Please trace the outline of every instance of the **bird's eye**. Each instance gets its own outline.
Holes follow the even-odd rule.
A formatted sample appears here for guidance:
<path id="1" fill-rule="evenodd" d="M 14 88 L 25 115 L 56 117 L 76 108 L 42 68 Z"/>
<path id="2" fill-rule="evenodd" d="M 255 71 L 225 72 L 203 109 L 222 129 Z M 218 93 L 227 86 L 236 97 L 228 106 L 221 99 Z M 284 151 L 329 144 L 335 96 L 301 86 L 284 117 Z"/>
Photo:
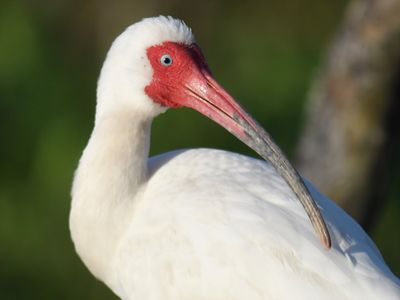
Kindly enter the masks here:
<path id="1" fill-rule="evenodd" d="M 165 66 L 169 66 L 171 65 L 173 61 L 170 55 L 166 54 L 165 54 L 161 56 L 160 60 L 161 64 Z"/>

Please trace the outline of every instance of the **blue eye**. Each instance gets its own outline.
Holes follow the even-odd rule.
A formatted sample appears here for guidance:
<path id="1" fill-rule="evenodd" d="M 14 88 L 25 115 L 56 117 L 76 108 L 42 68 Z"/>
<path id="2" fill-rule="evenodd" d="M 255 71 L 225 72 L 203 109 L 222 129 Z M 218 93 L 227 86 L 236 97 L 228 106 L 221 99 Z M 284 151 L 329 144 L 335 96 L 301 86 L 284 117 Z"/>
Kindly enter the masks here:
<path id="1" fill-rule="evenodd" d="M 165 54 L 161 56 L 160 60 L 161 64 L 165 66 L 169 66 L 171 65 L 173 61 L 170 55 L 166 54 Z"/>

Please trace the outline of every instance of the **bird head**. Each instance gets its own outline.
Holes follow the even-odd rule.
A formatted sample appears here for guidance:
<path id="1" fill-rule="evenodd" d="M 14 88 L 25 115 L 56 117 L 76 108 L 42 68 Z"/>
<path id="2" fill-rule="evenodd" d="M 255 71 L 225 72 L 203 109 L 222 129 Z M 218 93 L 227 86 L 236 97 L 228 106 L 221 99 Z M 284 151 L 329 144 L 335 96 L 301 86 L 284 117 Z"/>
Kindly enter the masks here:
<path id="1" fill-rule="evenodd" d="M 322 243 L 328 248 L 330 247 L 330 236 L 323 219 L 316 205 L 301 178 L 268 134 L 262 128 L 213 77 L 200 48 L 195 42 L 192 32 L 182 21 L 168 17 L 159 17 L 145 19 L 129 27 L 114 42 L 108 54 L 101 73 L 98 88 L 98 105 L 96 118 L 118 111 L 128 112 L 135 112 L 135 117 L 151 118 L 169 108 L 189 107 L 201 113 L 221 125 L 251 148 L 267 161 L 271 163 L 292 189 L 305 209 Z"/>

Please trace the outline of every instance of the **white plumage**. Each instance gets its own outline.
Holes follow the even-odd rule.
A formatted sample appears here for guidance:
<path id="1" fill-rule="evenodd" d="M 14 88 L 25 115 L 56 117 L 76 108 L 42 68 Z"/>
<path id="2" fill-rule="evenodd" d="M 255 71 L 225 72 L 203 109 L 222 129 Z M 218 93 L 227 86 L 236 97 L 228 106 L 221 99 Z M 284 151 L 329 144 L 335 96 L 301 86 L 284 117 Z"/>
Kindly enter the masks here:
<path id="1" fill-rule="evenodd" d="M 332 249 L 325 250 L 316 238 L 307 215 L 293 190 L 269 163 L 225 151 L 202 149 L 170 152 L 148 160 L 151 119 L 166 109 L 143 91 L 155 78 L 146 50 L 150 47 L 167 41 L 191 46 L 194 40 L 189 29 L 181 22 L 170 18 L 158 17 L 142 21 L 130 27 L 114 43 L 108 55 L 99 80 L 95 128 L 82 157 L 74 180 L 70 224 L 72 236 L 77 252 L 91 272 L 110 287 L 122 299 L 226 300 L 291 299 L 400 299 L 400 281 L 389 270 L 375 245 L 356 222 L 331 201 L 317 192 L 311 184 L 307 185 L 327 224 L 332 238 Z"/>

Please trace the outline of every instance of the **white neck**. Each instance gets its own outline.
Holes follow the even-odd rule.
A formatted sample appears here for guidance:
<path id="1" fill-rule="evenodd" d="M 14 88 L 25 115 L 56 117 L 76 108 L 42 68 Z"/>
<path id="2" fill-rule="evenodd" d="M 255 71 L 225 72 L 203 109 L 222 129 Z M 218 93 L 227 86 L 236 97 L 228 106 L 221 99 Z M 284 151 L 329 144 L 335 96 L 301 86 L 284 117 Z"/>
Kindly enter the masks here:
<path id="1" fill-rule="evenodd" d="M 151 120 L 145 120 L 126 112 L 115 113 L 96 119 L 96 124 L 92 135 L 80 161 L 78 169 L 75 176 L 72 193 L 72 204 L 70 218 L 70 227 L 76 250 L 92 273 L 110 285 L 113 279 L 106 277 L 113 273 L 109 271 L 115 251 L 122 236 L 131 219 L 134 205 L 140 195 L 141 188 L 147 180 L 147 164 L 150 135 Z"/>

